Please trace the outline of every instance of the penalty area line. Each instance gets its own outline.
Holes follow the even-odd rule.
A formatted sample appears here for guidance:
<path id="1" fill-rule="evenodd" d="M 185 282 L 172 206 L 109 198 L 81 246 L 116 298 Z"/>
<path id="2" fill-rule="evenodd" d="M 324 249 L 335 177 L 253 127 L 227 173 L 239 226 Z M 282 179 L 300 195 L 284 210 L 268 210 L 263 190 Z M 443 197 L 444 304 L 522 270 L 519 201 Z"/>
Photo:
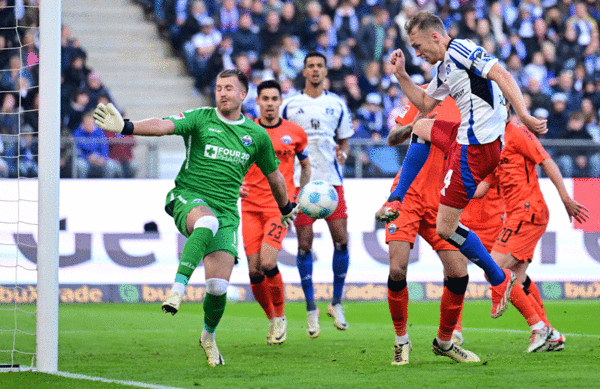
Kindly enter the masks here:
<path id="1" fill-rule="evenodd" d="M 67 378 L 77 379 L 84 380 L 101 382 L 106 383 L 112 383 L 144 388 L 159 389 L 180 389 L 180 388 L 168 386 L 132 381 L 112 379 L 91 376 L 80 374 L 59 371 L 51 374 Z"/>

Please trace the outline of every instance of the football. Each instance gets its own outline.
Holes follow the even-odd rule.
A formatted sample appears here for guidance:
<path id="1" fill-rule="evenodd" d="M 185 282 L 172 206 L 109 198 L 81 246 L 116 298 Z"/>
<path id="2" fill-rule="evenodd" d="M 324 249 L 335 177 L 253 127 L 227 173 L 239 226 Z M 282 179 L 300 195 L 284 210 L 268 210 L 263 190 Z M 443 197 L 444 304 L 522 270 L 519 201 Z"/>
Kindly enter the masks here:
<path id="1" fill-rule="evenodd" d="M 311 181 L 302 190 L 299 196 L 298 203 L 303 213 L 312 218 L 316 219 L 329 217 L 336 210 L 338 203 L 338 194 L 334 187 L 326 181 Z"/>

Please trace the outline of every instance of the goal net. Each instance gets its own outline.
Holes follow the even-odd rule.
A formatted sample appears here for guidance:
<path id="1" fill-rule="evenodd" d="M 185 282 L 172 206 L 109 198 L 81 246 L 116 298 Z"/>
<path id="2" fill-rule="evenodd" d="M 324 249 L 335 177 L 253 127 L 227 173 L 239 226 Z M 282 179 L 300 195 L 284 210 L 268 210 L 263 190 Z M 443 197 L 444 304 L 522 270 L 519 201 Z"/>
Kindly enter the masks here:
<path id="1" fill-rule="evenodd" d="M 58 170 L 60 135 L 60 0 L 45 0 L 41 6 L 38 0 L 5 0 L 6 5 L 0 9 L 0 233 L 0 371 L 40 370 L 48 372 L 57 371 L 58 309 Z"/>

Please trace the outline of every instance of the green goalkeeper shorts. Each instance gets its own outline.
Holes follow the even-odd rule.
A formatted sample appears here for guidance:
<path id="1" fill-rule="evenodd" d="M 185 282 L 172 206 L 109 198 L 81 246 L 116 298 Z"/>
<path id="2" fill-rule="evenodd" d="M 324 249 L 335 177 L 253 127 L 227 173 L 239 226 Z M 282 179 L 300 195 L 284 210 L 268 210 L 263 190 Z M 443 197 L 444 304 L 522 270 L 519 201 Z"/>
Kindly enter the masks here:
<path id="1" fill-rule="evenodd" d="M 190 235 L 187 231 L 186 221 L 188 213 L 194 208 L 201 205 L 209 207 L 219 221 L 219 228 L 213 239 L 209 244 L 206 253 L 207 254 L 218 251 L 223 251 L 232 254 L 237 265 L 238 261 L 238 252 L 237 248 L 238 244 L 237 234 L 239 222 L 239 218 L 225 213 L 220 212 L 203 199 L 198 197 L 198 194 L 191 191 L 179 188 L 173 188 L 167 195 L 166 200 L 165 211 L 174 218 L 175 224 L 180 233 L 187 237 Z"/>

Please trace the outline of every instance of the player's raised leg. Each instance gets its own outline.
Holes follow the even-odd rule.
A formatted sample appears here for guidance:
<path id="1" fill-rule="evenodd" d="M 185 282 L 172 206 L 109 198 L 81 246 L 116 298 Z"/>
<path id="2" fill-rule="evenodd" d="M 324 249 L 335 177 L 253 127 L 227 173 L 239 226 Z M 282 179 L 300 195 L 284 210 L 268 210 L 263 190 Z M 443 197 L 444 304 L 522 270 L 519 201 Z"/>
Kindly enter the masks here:
<path id="1" fill-rule="evenodd" d="M 514 275 L 511 271 L 501 269 L 492 258 L 476 235 L 466 227 L 459 223 L 459 219 L 462 209 L 453 208 L 443 204 L 440 204 L 437 221 L 438 235 L 459 249 L 461 253 L 478 266 L 484 270 L 486 277 L 492 286 L 492 310 L 491 314 L 493 318 L 499 317 L 506 310 L 512 288 L 516 279 Z"/>
<path id="2" fill-rule="evenodd" d="M 314 290 L 312 278 L 313 266 L 313 258 L 311 249 L 314 236 L 312 226 L 312 222 L 306 225 L 301 225 L 304 215 L 300 215 L 296 221 L 296 229 L 298 240 L 298 244 L 297 265 L 301 281 L 301 284 L 305 297 L 307 313 L 307 333 L 312 338 L 317 338 L 320 334 L 319 316 L 320 312 L 316 306 L 314 299 Z"/>
<path id="3" fill-rule="evenodd" d="M 411 243 L 402 241 L 393 240 L 389 242 L 390 270 L 388 281 L 388 304 L 392 320 L 394 326 L 395 336 L 394 355 L 392 361 L 392 365 L 403 365 L 409 363 L 409 356 L 412 346 L 407 331 L 408 305 L 409 297 L 406 278 Z"/>
<path id="4" fill-rule="evenodd" d="M 204 312 L 204 327 L 201 334 L 200 343 L 206 354 L 208 365 L 213 366 L 224 364 L 223 358 L 217 347 L 215 336 L 215 332 L 224 312 L 226 304 L 226 294 L 231 273 L 235 260 L 231 253 L 222 251 L 217 251 L 207 255 L 204 259 L 206 283 L 206 292 L 203 304 Z"/>
<path id="5" fill-rule="evenodd" d="M 333 295 L 331 303 L 328 307 L 328 315 L 333 318 L 335 327 L 340 330 L 347 330 L 348 326 L 341 303 L 346 276 L 349 265 L 348 236 L 347 231 L 347 221 L 346 217 L 327 221 L 334 243 L 334 251 L 332 263 L 333 275 L 334 275 L 333 284 Z M 342 204 L 345 208 L 345 203 Z"/>
<path id="6" fill-rule="evenodd" d="M 209 244 L 219 229 L 219 222 L 210 208 L 205 205 L 199 205 L 188 211 L 186 219 L 186 226 L 188 239 L 185 243 L 174 283 L 171 290 L 162 306 L 162 310 L 173 315 L 178 311 L 187 285 L 192 274 L 202 260 Z M 178 205 L 183 208 L 191 201 Z M 185 212 L 184 208 L 181 212 Z"/>

